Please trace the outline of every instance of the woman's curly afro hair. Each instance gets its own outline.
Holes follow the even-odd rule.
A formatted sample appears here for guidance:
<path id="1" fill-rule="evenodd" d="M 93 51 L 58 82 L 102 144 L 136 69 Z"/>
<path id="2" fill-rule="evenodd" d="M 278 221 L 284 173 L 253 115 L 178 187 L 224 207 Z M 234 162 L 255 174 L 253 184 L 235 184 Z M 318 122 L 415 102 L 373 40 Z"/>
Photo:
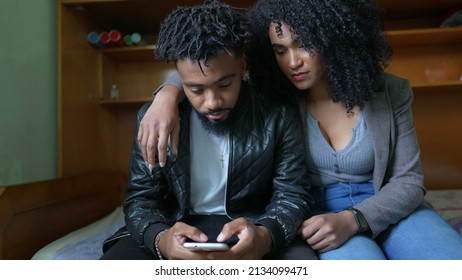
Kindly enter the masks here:
<path id="1" fill-rule="evenodd" d="M 375 78 L 384 71 L 392 54 L 392 49 L 384 32 L 383 25 L 380 19 L 382 10 L 370 0 L 260 0 L 248 13 L 253 35 L 250 46 L 249 61 L 250 76 L 254 84 L 262 90 L 280 98 L 295 95 L 286 93 L 297 91 L 290 81 L 283 75 L 278 66 L 270 42 L 268 33 L 270 24 L 275 22 L 276 26 L 286 23 L 297 36 L 296 40 L 308 51 L 317 50 L 325 64 L 325 70 L 329 82 L 331 98 L 336 102 L 343 102 L 348 112 L 355 106 L 360 106 L 371 97 Z"/>

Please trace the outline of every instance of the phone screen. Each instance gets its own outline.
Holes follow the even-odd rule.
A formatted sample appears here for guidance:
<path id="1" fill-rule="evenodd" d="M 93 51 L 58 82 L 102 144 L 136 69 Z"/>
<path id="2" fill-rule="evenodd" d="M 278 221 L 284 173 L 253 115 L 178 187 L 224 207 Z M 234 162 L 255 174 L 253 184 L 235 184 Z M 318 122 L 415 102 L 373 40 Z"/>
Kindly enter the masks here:
<path id="1" fill-rule="evenodd" d="M 205 234 L 208 236 L 208 241 L 205 243 L 217 243 L 216 239 L 219 234 L 223 228 L 224 224 L 231 221 L 228 217 L 219 215 L 190 215 L 186 221 L 189 224 L 198 228 Z M 229 248 L 236 244 L 239 240 L 237 236 L 233 234 L 233 236 L 224 242 Z M 197 243 L 194 241 L 189 239 L 185 242 L 192 243 Z M 206 246 L 205 244 L 200 246 Z M 216 247 L 218 245 L 213 245 Z"/>

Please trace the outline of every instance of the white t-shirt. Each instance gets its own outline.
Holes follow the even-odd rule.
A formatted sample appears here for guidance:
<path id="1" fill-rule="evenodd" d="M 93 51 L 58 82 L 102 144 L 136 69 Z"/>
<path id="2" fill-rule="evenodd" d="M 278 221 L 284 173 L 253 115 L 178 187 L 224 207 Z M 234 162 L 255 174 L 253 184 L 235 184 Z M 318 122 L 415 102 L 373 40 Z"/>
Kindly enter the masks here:
<path id="1" fill-rule="evenodd" d="M 225 215 L 225 197 L 228 174 L 229 146 L 229 139 L 228 134 L 221 136 L 217 136 L 209 132 L 204 128 L 195 111 L 193 109 L 191 113 L 190 136 L 191 192 L 191 206 L 192 214 L 202 214 Z"/>

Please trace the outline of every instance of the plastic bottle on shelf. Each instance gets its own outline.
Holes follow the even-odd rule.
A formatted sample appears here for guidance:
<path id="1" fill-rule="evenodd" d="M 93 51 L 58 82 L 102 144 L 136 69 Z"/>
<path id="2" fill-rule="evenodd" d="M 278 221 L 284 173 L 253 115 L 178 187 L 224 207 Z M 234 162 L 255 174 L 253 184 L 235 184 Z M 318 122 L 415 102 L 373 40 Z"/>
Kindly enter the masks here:
<path id="1" fill-rule="evenodd" d="M 146 42 L 142 37 L 140 33 L 134 32 L 131 36 L 132 43 L 135 45 L 141 46 L 146 44 Z"/>
<path id="2" fill-rule="evenodd" d="M 111 39 L 109 33 L 109 32 L 104 31 L 99 34 L 99 38 L 100 42 L 101 42 L 107 47 L 112 47 L 114 46 L 111 41 Z"/>
<path id="3" fill-rule="evenodd" d="M 124 42 L 126 46 L 133 46 L 132 37 L 132 36 L 130 33 L 129 35 L 125 35 L 124 38 Z"/>
<path id="4" fill-rule="evenodd" d="M 118 30 L 112 29 L 114 30 L 110 30 L 108 34 L 109 34 L 110 40 L 112 45 L 114 46 L 118 46 L 120 47 L 125 45 L 124 40 L 121 34 Z"/>
<path id="5" fill-rule="evenodd" d="M 98 32 L 92 31 L 87 36 L 87 41 L 92 45 L 99 48 L 103 48 L 106 46 L 100 40 L 100 36 Z"/>
<path id="6" fill-rule="evenodd" d="M 118 88 L 116 84 L 112 84 L 110 94 L 110 98 L 113 99 L 118 99 L 119 97 L 119 92 Z"/>

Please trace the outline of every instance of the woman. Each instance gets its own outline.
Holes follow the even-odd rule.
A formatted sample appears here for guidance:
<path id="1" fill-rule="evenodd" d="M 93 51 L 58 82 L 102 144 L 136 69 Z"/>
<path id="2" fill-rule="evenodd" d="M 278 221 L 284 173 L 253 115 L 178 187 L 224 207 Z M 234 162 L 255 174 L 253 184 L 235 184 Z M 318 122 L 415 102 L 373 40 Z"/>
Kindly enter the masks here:
<path id="1" fill-rule="evenodd" d="M 316 202 L 313 216 L 304 222 L 299 231 L 300 235 L 319 255 L 321 259 L 462 259 L 462 238 L 435 212 L 424 205 L 425 191 L 419 157 L 420 153 L 411 111 L 413 96 L 409 81 L 383 72 L 392 53 L 380 20 L 380 9 L 370 0 L 260 0 L 249 12 L 254 35 L 248 56 L 250 79 L 260 91 L 269 95 L 270 99 L 279 101 L 290 100 L 297 102 L 305 129 L 306 147 L 306 160 Z M 157 135 L 147 129 L 139 135 L 140 144 L 146 148 L 149 136 L 157 140 Z M 167 108 L 163 100 L 175 101 L 174 96 L 163 93 L 156 102 Z M 160 130 L 149 124 L 149 118 L 144 125 L 165 136 L 170 129 Z M 167 141 L 159 139 L 161 146 Z"/>

